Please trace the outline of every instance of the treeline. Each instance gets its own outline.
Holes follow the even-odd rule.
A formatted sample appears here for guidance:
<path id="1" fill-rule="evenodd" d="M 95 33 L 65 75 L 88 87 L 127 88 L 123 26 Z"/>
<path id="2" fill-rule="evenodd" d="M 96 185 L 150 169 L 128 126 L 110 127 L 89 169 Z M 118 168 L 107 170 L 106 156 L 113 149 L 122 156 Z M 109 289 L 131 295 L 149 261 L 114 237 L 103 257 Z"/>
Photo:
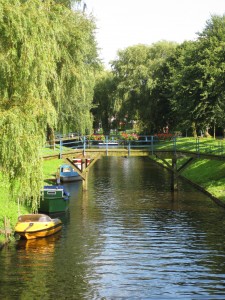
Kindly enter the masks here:
<path id="1" fill-rule="evenodd" d="M 79 1 L 59 0 L 0 0 L 0 169 L 5 186 L 11 189 L 9 198 L 29 204 L 35 211 L 38 203 L 43 182 L 41 155 L 41 150 L 46 140 L 46 131 L 49 138 L 53 137 L 55 130 L 78 131 L 83 134 L 92 128 L 93 119 L 91 113 L 95 73 L 99 68 L 96 42 L 94 37 L 95 23 L 91 16 L 87 15 L 82 8 L 82 2 L 80 9 L 72 10 L 73 4 L 79 9 Z"/>
<path id="2" fill-rule="evenodd" d="M 135 45 L 118 52 L 117 59 L 111 62 L 112 70 L 101 74 L 95 87 L 94 102 L 97 108 L 93 110 L 96 129 L 101 122 L 105 133 L 114 128 L 125 128 L 129 124 L 133 123 L 137 132 L 148 133 L 158 133 L 166 130 L 187 132 L 191 135 L 195 136 L 201 133 L 207 136 L 209 132 L 213 133 L 214 128 L 221 129 L 221 135 L 225 125 L 225 16 L 215 16 L 208 20 L 203 31 L 196 35 L 196 40 L 178 44 L 171 42 L 161 41 L 152 45 Z"/>

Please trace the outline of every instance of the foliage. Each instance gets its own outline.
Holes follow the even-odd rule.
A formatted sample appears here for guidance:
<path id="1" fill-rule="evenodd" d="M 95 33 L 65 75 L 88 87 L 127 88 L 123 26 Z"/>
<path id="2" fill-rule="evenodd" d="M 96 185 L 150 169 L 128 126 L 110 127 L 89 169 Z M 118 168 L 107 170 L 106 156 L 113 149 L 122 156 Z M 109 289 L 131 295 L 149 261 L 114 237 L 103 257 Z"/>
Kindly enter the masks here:
<path id="1" fill-rule="evenodd" d="M 55 32 L 57 32 L 56 38 L 58 46 L 60 49 L 60 55 L 57 62 L 58 89 L 59 93 L 57 95 L 58 97 L 54 104 L 57 109 L 58 115 L 58 127 L 59 131 L 70 131 L 77 132 L 84 134 L 91 132 L 93 120 L 90 111 L 92 107 L 92 103 L 95 80 L 95 73 L 99 66 L 97 58 L 97 48 L 93 33 L 95 28 L 93 20 L 88 18 L 85 18 L 84 15 L 78 12 L 73 12 L 68 10 L 65 15 L 64 10 L 52 8 L 54 16 L 57 15 L 57 19 L 60 20 L 61 28 L 57 28 L 57 24 L 53 24 L 56 26 Z"/>
<path id="2" fill-rule="evenodd" d="M 109 134 L 111 128 L 112 130 L 113 126 L 113 125 L 111 121 L 113 116 L 115 116 L 116 112 L 114 106 L 115 100 L 114 95 L 116 87 L 115 82 L 115 80 L 111 72 L 107 71 L 102 71 L 97 78 L 94 90 L 93 106 L 92 111 L 94 118 L 94 127 L 95 129 L 99 129 L 99 124 L 103 129 L 104 134 Z"/>
<path id="3" fill-rule="evenodd" d="M 14 0 L 10 1 L 0 0 L 0 93 L 0 161 L 1 169 L 10 185 L 12 193 L 12 199 L 30 205 L 32 211 L 36 211 L 40 198 L 40 191 L 43 180 L 42 164 L 40 153 L 45 141 L 47 128 L 53 130 L 57 125 L 60 129 L 64 126 L 82 132 L 91 129 L 92 118 L 90 112 L 94 81 L 94 73 L 98 66 L 96 45 L 94 37 L 94 22 L 90 17 L 78 11 L 73 11 L 64 5 L 57 5 L 51 1 L 28 0 L 24 1 Z"/>
<path id="4" fill-rule="evenodd" d="M 208 128 L 214 126 L 217 122 L 220 126 L 224 126 L 224 79 L 224 67 L 225 23 L 225 17 L 212 16 L 211 20 L 208 21 L 205 28 L 196 41 L 192 42 L 186 42 L 179 46 L 176 53 L 174 54 L 173 69 L 171 80 L 173 95 L 171 102 L 173 108 L 179 116 L 179 122 L 193 127 L 195 136 L 200 129 L 205 131 L 206 136 Z"/>
<path id="5" fill-rule="evenodd" d="M 104 141 L 105 140 L 105 136 L 100 134 L 94 134 L 87 136 L 87 140 L 94 141 Z"/>
<path id="6" fill-rule="evenodd" d="M 98 82 L 98 87 L 95 91 L 95 102 L 98 106 L 95 111 L 96 121 L 104 120 L 103 124 L 107 131 L 110 127 L 109 121 L 112 117 L 118 129 L 120 123 L 127 127 L 132 121 L 141 133 L 153 133 L 162 131 L 167 125 L 172 130 L 188 132 L 197 137 L 203 131 L 205 136 L 209 136 L 209 130 L 216 126 L 225 127 L 225 103 L 224 99 L 225 65 L 224 57 L 225 35 L 225 16 L 213 16 L 207 22 L 203 31 L 198 34 L 198 38 L 194 41 L 186 41 L 180 45 L 170 42 L 161 41 L 152 45 L 134 45 L 118 52 L 118 58 L 111 62 L 112 72 L 108 76 L 108 81 L 103 80 Z"/>
<path id="7" fill-rule="evenodd" d="M 121 121 L 123 121 L 125 117 L 128 122 L 134 120 L 143 131 L 153 132 L 158 131 L 170 123 L 170 113 L 169 90 L 167 75 L 170 72 L 166 63 L 168 58 L 174 50 L 176 46 L 174 43 L 162 41 L 152 45 L 153 46 L 139 45 L 133 46 L 118 52 L 118 59 L 112 62 L 112 69 L 117 84 L 116 91 L 116 102 L 118 111 L 118 115 Z"/>

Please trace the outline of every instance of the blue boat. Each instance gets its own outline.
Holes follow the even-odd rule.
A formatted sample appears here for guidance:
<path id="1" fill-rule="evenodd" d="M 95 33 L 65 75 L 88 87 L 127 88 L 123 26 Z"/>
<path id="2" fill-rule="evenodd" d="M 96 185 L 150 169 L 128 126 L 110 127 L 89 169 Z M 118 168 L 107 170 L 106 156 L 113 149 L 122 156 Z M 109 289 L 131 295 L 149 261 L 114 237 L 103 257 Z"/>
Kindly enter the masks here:
<path id="1" fill-rule="evenodd" d="M 63 182 L 70 182 L 75 181 L 82 180 L 81 176 L 69 165 L 65 164 L 60 166 L 60 172 L 59 170 L 60 174 L 59 173 L 60 177 L 60 181 Z"/>

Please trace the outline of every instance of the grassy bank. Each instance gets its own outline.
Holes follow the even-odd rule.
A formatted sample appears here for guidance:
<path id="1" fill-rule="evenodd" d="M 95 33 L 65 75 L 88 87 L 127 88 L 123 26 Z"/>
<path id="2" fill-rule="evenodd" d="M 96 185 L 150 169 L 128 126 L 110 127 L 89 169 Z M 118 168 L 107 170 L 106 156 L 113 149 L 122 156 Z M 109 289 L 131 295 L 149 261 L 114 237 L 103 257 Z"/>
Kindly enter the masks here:
<path id="1" fill-rule="evenodd" d="M 1 191 L 0 206 L 0 229 L 4 229 L 4 218 L 7 217 L 10 221 L 10 228 L 14 228 L 17 221 L 18 216 L 21 214 L 31 213 L 30 212 L 29 208 L 26 207 L 18 204 L 16 201 L 12 201 L 12 197 L 9 189 L 9 185 L 4 179 L 3 175 L 1 173 L 0 175 L 0 187 Z M 49 179 L 54 180 L 55 178 L 55 174 L 58 168 L 64 161 L 63 160 L 59 160 L 55 159 L 57 160 L 49 160 L 43 161 L 43 166 L 44 180 L 43 185 L 47 184 Z M 5 236 L 2 234 L 0 234 L 0 245 L 5 242 Z"/>
<path id="2" fill-rule="evenodd" d="M 204 189 L 213 196 L 220 200 L 221 202 L 225 203 L 225 161 L 211 160 L 203 159 L 199 158 L 192 163 L 189 167 L 182 172 L 182 176 L 195 183 Z M 194 152 L 198 151 L 199 153 L 221 155 L 225 156 L 225 140 L 216 140 L 212 138 L 181 138 L 177 139 L 175 145 L 173 141 L 168 141 L 165 143 L 160 143 L 155 147 L 158 149 L 163 149 L 161 150 L 169 149 L 173 151 L 175 146 L 177 151 L 189 151 Z M 178 160 L 178 167 L 184 163 L 187 159 L 183 158 Z M 161 160 L 156 160 L 161 164 L 163 164 Z M 171 160 L 166 160 L 169 162 Z"/>
<path id="3" fill-rule="evenodd" d="M 49 179 L 55 179 L 55 175 L 59 166 L 66 162 L 62 159 L 54 159 L 52 160 L 47 160 L 43 161 L 43 172 L 45 181 L 47 181 Z"/>
<path id="4" fill-rule="evenodd" d="M 208 160 L 204 159 L 198 159 L 188 168 L 182 173 L 183 176 L 198 184 L 215 197 L 219 199 L 221 201 L 225 203 L 225 175 L 224 177 L 225 171 L 225 161 Z"/>
<path id="5" fill-rule="evenodd" d="M 181 175 L 194 183 L 195 183 L 204 189 L 213 196 L 218 199 L 225 204 L 225 161 L 212 160 L 202 159 L 198 159 L 192 163 L 189 167 L 182 172 Z M 179 159 L 178 162 L 178 167 L 185 163 L 186 159 Z M 155 159 L 159 164 L 161 164 L 165 167 L 167 167 L 161 160 Z M 171 164 L 171 160 L 168 159 L 167 162 Z"/>

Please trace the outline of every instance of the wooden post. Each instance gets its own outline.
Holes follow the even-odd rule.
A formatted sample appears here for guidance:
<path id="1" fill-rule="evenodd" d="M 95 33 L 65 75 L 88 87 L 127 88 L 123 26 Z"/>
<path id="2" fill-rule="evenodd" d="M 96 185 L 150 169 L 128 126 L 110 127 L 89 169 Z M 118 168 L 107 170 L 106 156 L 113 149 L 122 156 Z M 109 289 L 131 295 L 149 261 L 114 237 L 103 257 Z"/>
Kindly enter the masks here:
<path id="1" fill-rule="evenodd" d="M 130 156 L 131 146 L 130 142 L 129 140 L 128 147 L 128 156 Z"/>
<path id="2" fill-rule="evenodd" d="M 83 191 L 87 191 L 88 189 L 88 172 L 86 172 L 85 175 L 85 179 L 82 179 L 82 187 Z"/>
<path id="3" fill-rule="evenodd" d="M 151 152 L 153 156 L 154 150 L 154 136 L 151 136 Z"/>
<path id="4" fill-rule="evenodd" d="M 81 159 L 81 172 L 83 172 L 84 171 L 86 167 L 86 162 L 85 164 L 86 159 Z"/>
<path id="5" fill-rule="evenodd" d="M 62 159 L 62 144 L 63 142 L 61 138 L 60 139 L 60 148 L 59 159 Z"/>
<path id="6" fill-rule="evenodd" d="M 83 158 L 81 161 L 81 171 L 84 175 L 85 178 L 82 178 L 82 187 L 83 191 L 87 191 L 88 189 L 88 171 L 85 171 L 86 167 L 87 169 L 88 164 L 88 160 L 87 158 Z"/>
<path id="7" fill-rule="evenodd" d="M 105 137 L 106 141 L 106 156 L 108 156 L 108 135 Z"/>
<path id="8" fill-rule="evenodd" d="M 83 154 L 85 157 L 86 153 L 86 138 L 87 137 L 83 136 Z"/>
<path id="9" fill-rule="evenodd" d="M 172 159 L 172 167 L 171 182 L 171 190 L 174 191 L 178 189 L 177 174 L 177 159 L 178 158 L 174 157 Z"/>

